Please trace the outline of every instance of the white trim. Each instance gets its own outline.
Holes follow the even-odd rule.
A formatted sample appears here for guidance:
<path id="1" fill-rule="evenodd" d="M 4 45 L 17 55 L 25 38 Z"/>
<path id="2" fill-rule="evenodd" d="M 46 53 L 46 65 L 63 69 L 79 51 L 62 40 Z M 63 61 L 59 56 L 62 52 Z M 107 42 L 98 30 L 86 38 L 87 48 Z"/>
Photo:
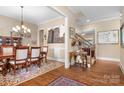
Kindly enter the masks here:
<path id="1" fill-rule="evenodd" d="M 56 27 L 60 28 L 60 33 L 61 31 L 61 27 L 65 25 L 63 24 L 58 24 L 60 25 L 56 25 L 48 27 L 47 26 L 47 31 L 51 29 L 58 28 Z"/>
<path id="2" fill-rule="evenodd" d="M 120 61 L 120 68 L 123 74 L 124 74 L 124 67 L 121 63 Z"/>
<path id="3" fill-rule="evenodd" d="M 69 57 L 68 52 L 69 54 L 69 27 L 68 29 L 69 26 L 68 19 L 69 18 L 65 17 L 65 69 L 68 69 L 70 66 Z"/>
<path id="4" fill-rule="evenodd" d="M 106 60 L 116 62 L 120 62 L 120 59 L 114 58 L 102 57 L 97 57 L 98 60 Z"/>
<path id="5" fill-rule="evenodd" d="M 53 60 L 57 61 L 62 62 L 64 63 L 65 59 L 59 59 L 51 57 L 46 58 L 49 60 Z"/>
<path id="6" fill-rule="evenodd" d="M 51 19 L 45 21 L 38 24 L 39 28 L 42 24 L 43 25 L 55 20 L 65 18 L 61 16 Z"/>
<path id="7" fill-rule="evenodd" d="M 62 11 L 55 6 L 51 6 L 52 10 L 53 9 L 62 15 L 62 16 L 67 17 L 67 15 Z"/>
<path id="8" fill-rule="evenodd" d="M 97 23 L 107 21 L 118 19 L 120 19 L 120 17 L 116 16 L 117 17 L 113 17 L 101 19 L 94 21 L 88 22 L 90 23 L 79 23 L 80 27 L 82 24 L 84 25 L 88 25 Z"/>
<path id="9" fill-rule="evenodd" d="M 105 18 L 94 21 L 91 22 L 91 25 L 93 23 L 97 23 L 107 21 L 111 20 L 120 19 L 120 16 L 114 16 L 116 17 Z"/>

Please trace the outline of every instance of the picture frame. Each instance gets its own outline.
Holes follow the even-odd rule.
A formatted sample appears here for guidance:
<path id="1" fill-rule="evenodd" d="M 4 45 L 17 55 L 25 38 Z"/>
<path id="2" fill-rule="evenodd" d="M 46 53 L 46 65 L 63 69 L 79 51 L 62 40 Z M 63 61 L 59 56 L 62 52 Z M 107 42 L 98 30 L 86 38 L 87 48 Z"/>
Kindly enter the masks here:
<path id="1" fill-rule="evenodd" d="M 73 38 L 73 37 L 75 34 L 75 28 L 71 27 L 69 27 L 69 33 L 70 31 L 69 37 L 72 38 Z"/>
<path id="2" fill-rule="evenodd" d="M 63 30 L 61 30 L 61 26 L 55 26 L 57 27 L 53 27 L 49 29 L 48 30 L 48 41 L 46 41 L 50 44 L 57 43 L 62 44 L 60 43 L 64 43 L 65 34 L 63 32 L 62 36 L 60 36 L 61 32 L 59 32 Z"/>
<path id="3" fill-rule="evenodd" d="M 97 32 L 97 43 L 100 44 L 119 44 L 119 30 L 117 29 L 113 30 L 105 31 L 101 31 Z"/>

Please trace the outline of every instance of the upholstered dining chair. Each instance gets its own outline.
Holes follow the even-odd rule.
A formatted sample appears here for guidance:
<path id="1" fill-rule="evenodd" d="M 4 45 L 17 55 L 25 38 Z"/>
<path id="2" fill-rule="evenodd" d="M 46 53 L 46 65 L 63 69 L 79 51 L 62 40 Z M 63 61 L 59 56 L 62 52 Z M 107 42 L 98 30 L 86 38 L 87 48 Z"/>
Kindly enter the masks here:
<path id="1" fill-rule="evenodd" d="M 26 68 L 26 72 L 28 69 L 27 70 L 28 62 L 28 55 L 29 47 L 19 47 L 15 49 L 15 55 L 14 60 L 10 61 L 10 63 L 12 66 L 14 70 L 14 73 L 16 73 L 16 68 L 19 67 L 20 64 L 21 66 Z"/>
<path id="2" fill-rule="evenodd" d="M 41 51 L 42 49 L 41 53 L 43 60 L 44 58 L 46 63 L 47 62 L 47 58 L 48 50 L 48 46 L 42 46 L 42 47 Z"/>
<path id="3" fill-rule="evenodd" d="M 14 46 L 9 45 L 7 46 L 1 46 L 2 52 L 4 54 L 8 54 L 6 53 L 13 54 L 14 48 Z"/>
<path id="4" fill-rule="evenodd" d="M 9 55 L 13 55 L 14 51 L 14 46 L 10 45 L 6 46 L 1 46 L 1 49 L 2 55 Z M 13 56 L 11 56 L 10 60 L 11 59 L 13 59 Z"/>
<path id="5" fill-rule="evenodd" d="M 40 55 L 41 47 L 31 47 L 31 51 L 30 58 L 28 60 L 29 64 L 37 64 L 40 68 L 41 63 L 40 59 Z"/>

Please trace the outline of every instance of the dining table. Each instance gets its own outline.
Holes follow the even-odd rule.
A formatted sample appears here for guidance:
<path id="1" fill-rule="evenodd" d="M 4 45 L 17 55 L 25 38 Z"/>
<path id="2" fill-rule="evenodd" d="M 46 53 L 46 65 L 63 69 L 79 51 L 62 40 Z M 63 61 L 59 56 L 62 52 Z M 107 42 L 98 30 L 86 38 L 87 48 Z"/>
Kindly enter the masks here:
<path id="1" fill-rule="evenodd" d="M 0 54 L 0 62 L 2 62 L 3 63 L 2 68 L 2 74 L 5 76 L 7 73 L 9 69 L 9 72 L 11 68 L 13 68 L 10 63 L 9 64 L 10 59 L 14 59 L 15 57 L 15 52 L 13 53 L 3 53 L 5 54 L 1 53 Z M 47 53 L 42 51 L 40 52 L 41 56 L 42 56 Z M 31 54 L 31 50 L 30 52 L 29 50 L 28 56 L 29 58 Z M 40 56 L 40 58 L 41 58 L 41 57 Z"/>

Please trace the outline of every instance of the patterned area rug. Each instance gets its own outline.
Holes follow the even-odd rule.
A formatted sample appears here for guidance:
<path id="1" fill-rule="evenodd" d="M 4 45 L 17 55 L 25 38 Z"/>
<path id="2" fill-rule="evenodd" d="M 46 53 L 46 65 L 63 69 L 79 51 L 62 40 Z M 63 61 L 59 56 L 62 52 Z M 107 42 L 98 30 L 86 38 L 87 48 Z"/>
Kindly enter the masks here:
<path id="1" fill-rule="evenodd" d="M 33 65 L 29 67 L 27 73 L 25 69 L 21 69 L 17 70 L 16 76 L 15 74 L 14 76 L 13 71 L 10 72 L 12 73 L 9 73 L 5 76 L 4 77 L 1 73 L 0 76 L 0 86 L 14 86 L 29 80 L 45 73 L 55 69 L 63 65 L 63 63 L 59 62 L 52 61 L 48 61 L 48 63 L 43 63 L 40 68 L 37 66 Z"/>
<path id="2" fill-rule="evenodd" d="M 58 78 L 48 85 L 51 86 L 85 86 L 85 84 L 83 84 L 74 80 L 68 78 L 63 76 L 62 76 Z"/>

